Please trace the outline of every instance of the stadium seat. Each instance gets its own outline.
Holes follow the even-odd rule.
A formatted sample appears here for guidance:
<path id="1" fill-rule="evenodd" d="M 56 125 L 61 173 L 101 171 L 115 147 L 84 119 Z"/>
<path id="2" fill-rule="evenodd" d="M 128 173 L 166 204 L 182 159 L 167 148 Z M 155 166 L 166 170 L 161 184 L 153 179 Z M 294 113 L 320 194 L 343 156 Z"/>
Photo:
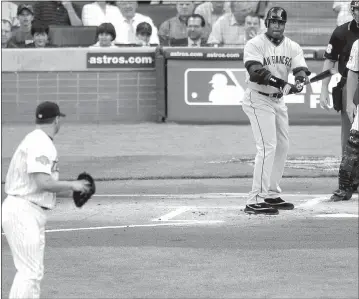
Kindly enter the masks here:
<path id="1" fill-rule="evenodd" d="M 53 44 L 59 47 L 87 47 L 96 43 L 96 32 L 97 26 L 73 26 L 75 27 L 67 26 L 55 26 L 50 26 L 49 37 Z"/>

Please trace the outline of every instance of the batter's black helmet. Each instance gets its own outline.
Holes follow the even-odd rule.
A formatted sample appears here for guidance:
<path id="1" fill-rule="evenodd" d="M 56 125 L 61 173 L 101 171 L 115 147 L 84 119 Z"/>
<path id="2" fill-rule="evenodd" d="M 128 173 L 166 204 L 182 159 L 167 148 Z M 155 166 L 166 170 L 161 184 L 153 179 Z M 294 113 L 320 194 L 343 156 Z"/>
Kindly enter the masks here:
<path id="1" fill-rule="evenodd" d="M 277 20 L 282 21 L 286 23 L 287 21 L 287 13 L 283 8 L 279 7 L 272 7 L 268 12 L 266 17 L 265 22 L 266 27 L 268 27 L 269 20 Z"/>

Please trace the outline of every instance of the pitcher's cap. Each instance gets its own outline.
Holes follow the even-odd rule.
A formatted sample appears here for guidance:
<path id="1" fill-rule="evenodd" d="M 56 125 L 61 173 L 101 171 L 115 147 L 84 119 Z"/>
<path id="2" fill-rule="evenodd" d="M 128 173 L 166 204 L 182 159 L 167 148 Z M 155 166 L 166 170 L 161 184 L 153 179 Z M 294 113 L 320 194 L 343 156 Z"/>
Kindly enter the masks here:
<path id="1" fill-rule="evenodd" d="M 39 104 L 36 109 L 36 119 L 41 121 L 42 120 L 58 117 L 57 116 L 65 117 L 66 115 L 60 112 L 60 108 L 59 107 L 56 103 L 48 101 L 46 101 Z"/>

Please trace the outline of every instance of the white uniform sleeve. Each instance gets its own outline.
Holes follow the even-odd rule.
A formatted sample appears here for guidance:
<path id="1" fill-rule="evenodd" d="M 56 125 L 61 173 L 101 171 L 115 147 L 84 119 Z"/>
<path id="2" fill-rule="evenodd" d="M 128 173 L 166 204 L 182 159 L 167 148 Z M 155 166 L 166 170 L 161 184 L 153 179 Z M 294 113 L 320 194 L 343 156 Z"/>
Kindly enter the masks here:
<path id="1" fill-rule="evenodd" d="M 302 67 L 308 68 L 305 60 L 302 48 L 296 43 L 294 43 L 293 46 L 293 51 L 292 70 L 297 68 Z"/>
<path id="2" fill-rule="evenodd" d="M 349 70 L 356 72 L 359 72 L 359 40 L 356 40 L 353 45 L 351 51 L 349 59 L 346 66 Z"/>
<path id="3" fill-rule="evenodd" d="M 42 149 L 42 148 L 37 147 L 33 146 L 28 149 L 27 158 L 27 173 L 45 173 L 51 175 L 52 161 L 50 157 L 50 153 L 46 153 L 46 147 Z"/>
<path id="4" fill-rule="evenodd" d="M 245 45 L 244 49 L 244 53 L 243 62 L 245 63 L 248 61 L 256 61 L 262 64 L 263 64 L 264 56 L 260 51 L 260 50 L 251 40 Z"/>

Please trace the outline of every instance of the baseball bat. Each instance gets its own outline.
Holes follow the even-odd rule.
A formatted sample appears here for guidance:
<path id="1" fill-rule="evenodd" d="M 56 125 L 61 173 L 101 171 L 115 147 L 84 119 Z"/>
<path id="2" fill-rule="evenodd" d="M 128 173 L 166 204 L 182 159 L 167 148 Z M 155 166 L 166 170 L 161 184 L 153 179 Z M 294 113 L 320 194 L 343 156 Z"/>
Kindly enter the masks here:
<path id="1" fill-rule="evenodd" d="M 336 70 L 333 68 L 326 70 L 318 74 L 310 79 L 308 81 L 303 84 L 306 85 L 320 81 L 326 78 L 330 77 L 336 73 Z M 288 94 L 296 94 L 298 93 L 291 92 Z"/>
<path id="2" fill-rule="evenodd" d="M 305 85 L 319 81 L 320 81 L 331 76 L 335 74 L 336 72 L 334 68 L 333 68 L 324 71 L 311 78 L 308 82 L 305 83 Z"/>

